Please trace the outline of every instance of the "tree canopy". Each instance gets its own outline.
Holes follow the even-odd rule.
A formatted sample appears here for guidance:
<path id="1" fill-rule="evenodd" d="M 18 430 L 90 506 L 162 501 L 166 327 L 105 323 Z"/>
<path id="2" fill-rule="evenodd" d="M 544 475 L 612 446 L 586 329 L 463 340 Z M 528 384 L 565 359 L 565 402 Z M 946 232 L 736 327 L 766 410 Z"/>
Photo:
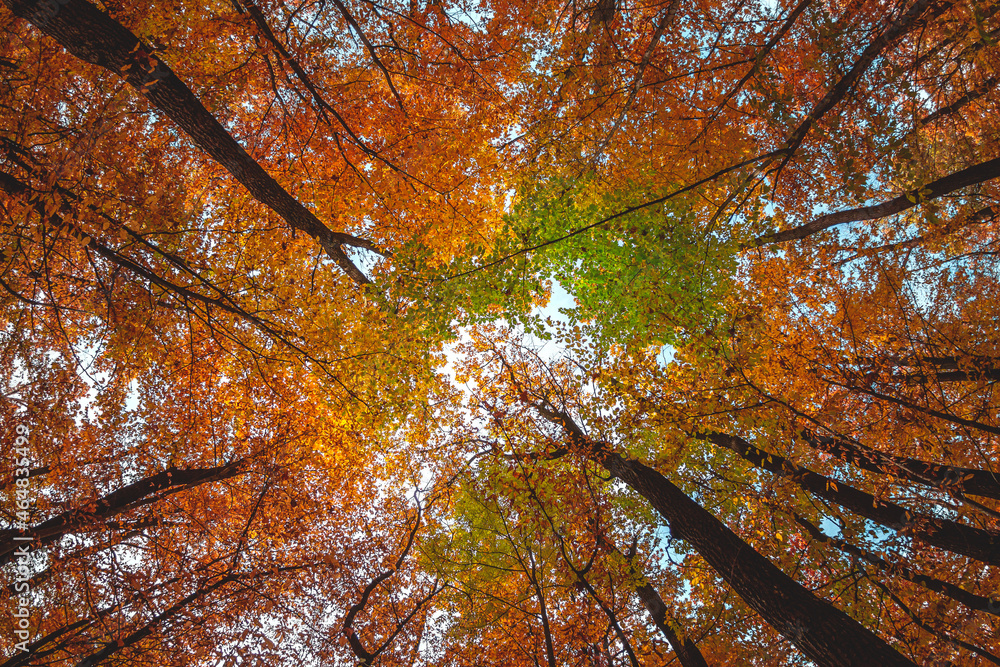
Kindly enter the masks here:
<path id="1" fill-rule="evenodd" d="M 0 43 L 0 432 L 0 558 L 10 613 L 2 616 L 2 667 L 314 665 L 457 666 L 1000 665 L 1000 24 L 1000 5 L 980 0 L 668 0 L 646 4 L 611 0 L 237 0 L 201 3 L 100 0 L 2 0 Z"/>

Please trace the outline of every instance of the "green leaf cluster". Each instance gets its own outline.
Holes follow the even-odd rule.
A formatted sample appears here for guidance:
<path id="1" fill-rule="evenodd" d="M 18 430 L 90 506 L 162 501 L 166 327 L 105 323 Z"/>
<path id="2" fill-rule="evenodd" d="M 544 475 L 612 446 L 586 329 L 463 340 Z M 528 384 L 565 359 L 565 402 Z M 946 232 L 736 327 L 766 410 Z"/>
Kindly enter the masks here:
<path id="1" fill-rule="evenodd" d="M 608 217 L 656 198 L 665 188 L 654 188 L 647 182 L 637 179 L 615 188 L 607 188 L 595 176 L 575 179 L 557 178 L 525 188 L 508 218 L 515 235 L 531 246 L 594 225 L 591 229 L 543 249 L 535 259 L 541 272 L 553 277 L 576 299 L 577 305 L 564 312 L 574 322 L 592 321 L 598 324 L 599 337 L 606 343 L 614 342 L 647 345 L 679 344 L 691 331 L 703 331 L 724 314 L 721 302 L 728 290 L 737 267 L 737 242 L 707 229 L 692 198 L 678 197 L 658 205 L 640 208 L 601 224 Z"/>

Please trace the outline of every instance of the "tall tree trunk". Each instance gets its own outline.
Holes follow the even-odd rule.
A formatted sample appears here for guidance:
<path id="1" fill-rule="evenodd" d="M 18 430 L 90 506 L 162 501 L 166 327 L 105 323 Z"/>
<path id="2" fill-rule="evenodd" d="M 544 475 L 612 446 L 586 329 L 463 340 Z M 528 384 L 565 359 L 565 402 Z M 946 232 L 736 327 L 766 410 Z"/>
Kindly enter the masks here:
<path id="1" fill-rule="evenodd" d="M 953 490 L 1000 500 L 1000 475 L 987 470 L 971 469 L 931 463 L 911 458 L 893 455 L 869 448 L 845 438 L 825 436 L 806 431 L 800 434 L 810 446 L 867 471 L 898 476 L 908 480 L 936 488 Z"/>
<path id="2" fill-rule="evenodd" d="M 350 259 L 342 246 L 347 245 L 378 251 L 370 242 L 329 228 L 263 169 L 204 106 L 189 87 L 177 77 L 167 64 L 148 50 L 138 37 L 107 14 L 85 0 L 53 0 L 41 3 L 24 0 L 2 0 L 15 15 L 30 22 L 77 58 L 104 68 L 117 76 L 121 76 L 152 105 L 173 121 L 204 151 L 227 170 L 260 202 L 282 217 L 291 227 L 305 232 L 317 240 L 331 258 L 359 285 L 371 282 Z"/>
<path id="3" fill-rule="evenodd" d="M 667 522 L 672 535 L 688 542 L 707 563 L 767 622 L 820 667 L 854 667 L 865 664 L 877 664 L 881 667 L 915 666 L 913 662 L 894 650 L 875 634 L 828 602 L 817 597 L 782 571 L 661 474 L 639 462 L 626 459 L 610 450 L 605 444 L 591 440 L 569 415 L 547 404 L 535 405 L 536 411 L 550 421 L 563 427 L 576 448 L 647 500 Z"/>
<path id="4" fill-rule="evenodd" d="M 688 542 L 737 593 L 744 601 L 815 663 L 823 667 L 853 667 L 864 664 L 877 664 L 883 667 L 907 665 L 913 667 L 913 663 L 891 648 L 877 636 L 828 602 L 816 597 L 741 539 L 720 521 L 656 471 L 638 462 L 625 459 L 619 455 L 598 450 L 592 456 L 610 472 L 651 503 L 669 525 L 672 535 Z"/>
<path id="5" fill-rule="evenodd" d="M 914 513 L 894 503 L 877 499 L 872 495 L 797 465 L 778 455 L 761 450 L 741 438 L 727 434 L 711 432 L 698 434 L 696 437 L 730 449 L 755 466 L 788 478 L 806 491 L 842 506 L 854 513 L 928 544 L 990 564 L 1000 565 L 1000 534 L 925 514 Z"/>
<path id="6" fill-rule="evenodd" d="M 682 639 L 672 627 L 671 619 L 667 618 L 667 607 L 658 593 L 649 583 L 635 587 L 635 591 L 658 629 L 670 645 L 683 667 L 709 667 L 697 645 L 685 634 Z"/>
<path id="7" fill-rule="evenodd" d="M 629 571 L 632 576 L 638 577 L 647 583 L 634 585 L 634 590 L 650 616 L 654 624 L 668 642 L 683 667 L 709 667 L 696 643 L 684 632 L 679 636 L 674 628 L 679 625 L 673 615 L 668 613 L 669 609 L 655 588 L 649 583 L 644 575 L 634 563 L 636 543 L 634 543 L 627 554 L 623 553 L 615 544 L 602 535 L 601 539 L 617 553 L 623 556 L 629 563 Z"/>

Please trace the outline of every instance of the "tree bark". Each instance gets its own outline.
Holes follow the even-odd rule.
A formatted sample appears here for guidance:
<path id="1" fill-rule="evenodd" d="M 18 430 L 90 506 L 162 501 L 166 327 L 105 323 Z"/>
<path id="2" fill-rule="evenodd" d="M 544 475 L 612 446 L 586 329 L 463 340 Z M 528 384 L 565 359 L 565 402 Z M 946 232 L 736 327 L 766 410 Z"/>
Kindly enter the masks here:
<path id="1" fill-rule="evenodd" d="M 892 455 L 865 447 L 846 438 L 822 436 L 809 432 L 802 432 L 802 438 L 813 448 L 827 453 L 864 470 L 882 474 L 897 475 L 902 478 L 936 488 L 987 497 L 1000 500 L 1000 475 L 989 471 L 935 464 L 911 458 Z"/>
<path id="2" fill-rule="evenodd" d="M 820 667 L 853 667 L 864 664 L 879 664 L 883 667 L 915 666 L 913 662 L 894 650 L 875 634 L 825 600 L 820 599 L 782 571 L 661 474 L 639 462 L 626 459 L 610 450 L 605 444 L 591 440 L 569 415 L 546 404 L 533 406 L 546 419 L 564 428 L 576 448 L 647 500 L 666 521 L 673 536 L 687 541 L 741 598 L 767 622 Z"/>
<path id="3" fill-rule="evenodd" d="M 634 590 L 650 616 L 654 624 L 668 642 L 683 667 L 709 667 L 696 643 L 682 631 L 680 637 L 673 627 L 680 625 L 674 616 L 668 613 L 669 609 L 655 588 L 648 583 L 634 585 Z M 629 563 L 629 571 L 632 576 L 639 577 L 646 582 L 646 578 L 633 561 L 635 554 L 636 543 L 634 542 L 628 553 L 624 553 L 612 542 L 608 540 L 606 536 L 602 536 L 603 541 L 612 548 L 614 552 L 624 557 Z"/>
<path id="4" fill-rule="evenodd" d="M 370 282 L 363 272 L 350 260 L 343 246 L 350 245 L 378 252 L 372 243 L 346 233 L 332 231 L 270 176 L 244 149 L 204 106 L 189 87 L 158 57 L 147 49 L 136 35 L 86 0 L 51 0 L 39 3 L 28 0 L 2 0 L 15 15 L 28 21 L 80 60 L 97 65 L 123 78 L 152 105 L 179 126 L 199 147 L 230 172 L 256 199 L 279 215 L 292 227 L 311 235 L 350 278 L 361 286 Z"/>
<path id="5" fill-rule="evenodd" d="M 998 77 L 990 77 L 974 90 L 967 93 L 948 105 L 924 117 L 919 121 L 919 125 L 923 126 L 933 122 L 939 119 L 953 114 L 969 103 L 989 93 L 991 88 L 996 85 L 998 81 Z"/>
<path id="6" fill-rule="evenodd" d="M 709 667 L 697 645 L 686 635 L 682 638 L 677 635 L 667 617 L 667 608 L 659 594 L 649 583 L 639 586 L 635 586 L 635 591 L 658 629 L 670 645 L 678 659 L 683 667 Z"/>
<path id="7" fill-rule="evenodd" d="M 696 437 L 730 449 L 755 466 L 788 478 L 806 491 L 835 503 L 855 513 L 927 544 L 994 565 L 1000 565 L 1000 534 L 928 515 L 911 512 L 894 503 L 880 500 L 869 494 L 797 465 L 778 455 L 761 450 L 741 438 L 726 433 L 700 433 Z"/>
<path id="8" fill-rule="evenodd" d="M 853 222 L 878 219 L 910 209 L 925 201 L 932 200 L 960 189 L 1000 177 L 1000 157 L 992 160 L 975 165 L 954 173 L 880 204 L 839 211 L 821 216 L 809 222 L 793 228 L 758 237 L 754 242 L 757 246 L 802 239 L 831 227 Z"/>
<path id="9" fill-rule="evenodd" d="M 170 488 L 187 487 L 233 477 L 243 472 L 243 460 L 218 467 L 199 469 L 180 469 L 172 467 L 116 490 L 94 501 L 84 508 L 75 509 L 64 512 L 24 531 L 13 529 L 0 530 L 0 566 L 10 561 L 18 546 L 25 544 L 37 545 L 53 542 L 68 533 L 103 522 L 112 517 L 135 507 L 139 502 L 147 499 L 153 494 Z M 14 541 L 16 536 L 32 538 L 32 542 Z"/>
<path id="10" fill-rule="evenodd" d="M 747 544 L 714 516 L 656 471 L 638 462 L 625 459 L 619 455 L 594 449 L 593 457 L 612 474 L 648 500 L 669 525 L 672 535 L 688 542 L 739 595 L 753 609 L 808 657 L 822 667 L 853 667 L 864 664 L 878 664 L 884 667 L 915 665 L 866 628 L 829 603 L 815 596 Z"/>

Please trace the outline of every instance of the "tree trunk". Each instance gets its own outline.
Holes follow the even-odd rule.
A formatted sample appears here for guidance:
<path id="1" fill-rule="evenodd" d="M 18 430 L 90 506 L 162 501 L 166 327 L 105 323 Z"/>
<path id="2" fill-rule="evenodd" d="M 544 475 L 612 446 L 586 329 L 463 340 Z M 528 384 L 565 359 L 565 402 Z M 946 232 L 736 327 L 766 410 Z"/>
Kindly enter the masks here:
<path id="1" fill-rule="evenodd" d="M 701 433 L 697 437 L 730 449 L 755 466 L 788 478 L 806 491 L 842 506 L 857 514 L 933 546 L 970 557 L 988 564 L 1000 565 L 1000 535 L 989 531 L 924 514 L 911 512 L 894 503 L 880 500 L 867 493 L 799 466 L 778 455 L 766 452 L 735 436 L 719 433 Z"/>
<path id="2" fill-rule="evenodd" d="M 371 282 L 349 258 L 343 248 L 345 244 L 377 251 L 371 243 L 342 232 L 332 231 L 267 173 L 244 149 L 203 105 L 190 88 L 173 73 L 169 66 L 148 50 L 131 31 L 85 0 L 53 0 L 45 4 L 25 0 L 2 0 L 15 15 L 30 22 L 77 58 L 99 66 L 124 79 L 152 105 L 178 125 L 197 145 L 232 174 L 256 199 L 282 217 L 291 227 L 305 232 L 317 240 L 331 258 L 359 285 Z"/>
<path id="3" fill-rule="evenodd" d="M 35 546 L 52 542 L 66 534 L 88 526 L 100 524 L 112 517 L 135 507 L 137 503 L 155 493 L 169 488 L 188 487 L 232 477 L 243 472 L 243 460 L 212 468 L 181 470 L 173 467 L 118 489 L 94 501 L 84 508 L 66 511 L 24 531 L 15 529 L 0 530 L 0 565 L 9 562 L 18 547 L 25 544 Z M 32 537 L 32 542 L 16 541 L 14 537 Z"/>
<path id="4" fill-rule="evenodd" d="M 817 597 L 755 550 L 709 512 L 654 469 L 611 452 L 605 444 L 591 440 L 569 415 L 547 404 L 533 406 L 540 415 L 563 428 L 577 448 L 648 501 L 666 521 L 673 536 L 687 541 L 741 598 L 767 622 L 820 667 L 854 667 L 867 664 L 878 664 L 882 667 L 915 666 L 913 662 L 894 650 L 875 634 L 828 602 Z"/>
<path id="5" fill-rule="evenodd" d="M 823 436 L 804 431 L 801 435 L 810 446 L 870 472 L 893 475 L 915 482 L 940 489 L 952 489 L 961 492 L 1000 500 L 1000 475 L 986 470 L 964 468 L 935 464 L 906 457 L 896 456 L 862 446 L 845 438 Z"/>
<path id="6" fill-rule="evenodd" d="M 822 667 L 854 667 L 865 664 L 877 664 L 881 667 L 915 665 L 873 633 L 829 603 L 815 596 L 747 544 L 715 517 L 656 471 L 640 463 L 627 460 L 616 454 L 595 451 L 593 457 L 611 473 L 648 500 L 667 522 L 673 535 L 690 543 L 718 574 L 737 592 L 744 601 L 807 656 Z"/>
<path id="7" fill-rule="evenodd" d="M 682 667 L 709 667 L 697 645 L 686 635 L 681 639 L 674 630 L 667 618 L 667 608 L 659 594 L 649 583 L 641 586 L 636 586 L 635 590 L 654 623 L 674 651 Z"/>

